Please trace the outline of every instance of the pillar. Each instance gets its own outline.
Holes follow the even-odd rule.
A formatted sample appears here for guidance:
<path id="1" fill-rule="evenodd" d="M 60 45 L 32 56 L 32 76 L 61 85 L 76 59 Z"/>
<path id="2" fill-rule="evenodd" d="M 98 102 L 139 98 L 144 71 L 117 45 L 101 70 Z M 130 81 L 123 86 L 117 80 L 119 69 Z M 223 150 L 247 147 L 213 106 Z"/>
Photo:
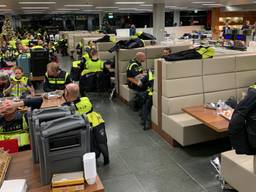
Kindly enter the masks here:
<path id="1" fill-rule="evenodd" d="M 103 20 L 104 16 L 104 14 L 105 13 L 101 12 L 99 14 L 99 29 L 102 29 Z"/>
<path id="2" fill-rule="evenodd" d="M 164 39 L 165 22 L 165 4 L 163 3 L 154 3 L 153 6 L 153 35 L 156 37 L 157 41 L 163 41 Z"/>
<path id="3" fill-rule="evenodd" d="M 87 23 L 88 21 L 88 31 L 92 31 L 93 29 L 93 17 L 94 16 L 90 15 L 88 17 Z"/>
<path id="4" fill-rule="evenodd" d="M 213 8 L 211 12 L 211 25 L 212 35 L 213 39 L 218 39 L 220 34 L 219 25 L 220 9 L 221 8 Z"/>
<path id="5" fill-rule="evenodd" d="M 173 24 L 176 23 L 177 23 L 177 26 L 181 25 L 180 24 L 180 11 L 176 10 L 175 10 L 173 14 Z"/>

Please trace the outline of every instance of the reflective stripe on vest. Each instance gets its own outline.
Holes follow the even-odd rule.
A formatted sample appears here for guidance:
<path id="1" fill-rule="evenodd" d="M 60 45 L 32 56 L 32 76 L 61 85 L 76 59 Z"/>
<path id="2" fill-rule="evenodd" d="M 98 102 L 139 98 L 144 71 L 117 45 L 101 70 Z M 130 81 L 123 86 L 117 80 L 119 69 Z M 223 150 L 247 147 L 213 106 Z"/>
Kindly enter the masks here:
<path id="1" fill-rule="evenodd" d="M 23 117 L 23 121 L 22 121 L 23 130 L 14 131 L 8 132 L 3 132 L 3 130 L 1 126 L 0 129 L 0 140 L 2 140 L 17 139 L 18 141 L 18 146 L 21 147 L 27 145 L 31 144 L 30 143 L 28 128 L 24 115 Z"/>
<path id="2" fill-rule="evenodd" d="M 74 68 L 78 68 L 79 64 L 80 66 L 81 61 L 79 60 L 75 61 L 73 61 L 72 64 L 73 69 Z"/>
<path id="3" fill-rule="evenodd" d="M 93 111 L 93 112 L 90 113 L 86 115 L 87 117 L 87 119 L 90 123 L 92 127 L 95 127 L 101 124 L 102 123 L 104 123 L 104 121 L 102 117 L 99 113 Z"/>
<path id="4" fill-rule="evenodd" d="M 127 69 L 128 70 L 130 71 L 131 70 L 133 66 L 137 66 L 137 71 L 139 72 L 143 72 L 143 67 L 139 65 L 136 61 L 132 60 L 128 66 Z"/>
<path id="5" fill-rule="evenodd" d="M 20 96 L 24 93 L 29 91 L 29 88 L 27 87 L 28 85 L 27 86 L 28 80 L 28 78 L 23 76 L 22 78 L 18 80 L 19 79 L 17 79 L 14 77 L 10 79 L 15 82 L 17 83 L 12 87 L 11 92 L 11 96 L 19 97 Z"/>
<path id="6" fill-rule="evenodd" d="M 65 84 L 66 80 L 68 76 L 68 74 L 66 71 L 65 76 L 64 78 L 56 77 L 57 78 L 53 77 L 49 77 L 47 71 L 46 74 L 45 74 L 48 80 L 49 84 L 59 84 L 57 85 Z"/>
<path id="7" fill-rule="evenodd" d="M 87 67 L 85 68 L 87 69 L 83 70 L 82 75 L 84 75 L 90 73 L 101 72 L 103 70 L 104 66 L 104 62 L 101 60 L 100 59 L 96 61 L 92 61 L 91 59 L 89 60 L 87 60 L 85 66 Z"/>
<path id="8" fill-rule="evenodd" d="M 35 45 L 37 46 L 33 46 L 32 49 L 40 49 L 38 48 L 43 49 L 43 47 L 39 45 Z"/>
<path id="9" fill-rule="evenodd" d="M 87 113 L 92 110 L 92 104 L 89 99 L 90 98 L 85 97 L 81 97 L 79 102 L 75 103 L 75 105 L 77 109 L 76 111 L 81 115 L 85 113 Z"/>

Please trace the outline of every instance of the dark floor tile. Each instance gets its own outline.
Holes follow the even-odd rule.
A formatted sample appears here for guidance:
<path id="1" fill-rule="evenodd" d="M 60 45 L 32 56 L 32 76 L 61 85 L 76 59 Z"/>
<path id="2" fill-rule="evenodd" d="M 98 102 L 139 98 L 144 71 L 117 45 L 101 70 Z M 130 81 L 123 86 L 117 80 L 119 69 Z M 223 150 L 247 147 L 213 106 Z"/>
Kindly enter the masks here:
<path id="1" fill-rule="evenodd" d="M 178 167 L 179 166 L 171 165 L 173 166 L 168 166 L 165 168 L 153 170 L 149 169 L 144 172 L 136 173 L 137 179 L 141 182 L 143 187 L 144 187 L 145 191 L 166 192 L 199 192 L 203 191 L 203 188 L 202 188 L 193 180 L 187 175 L 185 174 L 183 170 Z"/>
<path id="2" fill-rule="evenodd" d="M 152 145 L 150 146 L 144 145 L 146 146 L 135 147 L 123 150 L 119 152 L 122 159 L 126 162 L 128 166 L 133 172 L 137 172 L 146 170 L 153 169 L 161 168 L 170 166 L 170 164 L 174 164 L 174 163 L 166 154 L 161 148 L 156 145 Z"/>
<path id="3" fill-rule="evenodd" d="M 97 172 L 102 180 L 107 180 L 113 178 L 118 178 L 118 177 L 130 174 L 131 172 L 128 168 L 126 164 L 116 153 L 110 152 L 110 164 L 106 166 L 104 166 L 101 162 L 101 164 L 97 166 Z"/>
<path id="4" fill-rule="evenodd" d="M 105 192 L 145 192 L 135 176 L 133 175 L 125 175 L 127 176 L 122 176 L 120 177 L 107 180 L 103 180 L 103 184 L 105 188 Z"/>

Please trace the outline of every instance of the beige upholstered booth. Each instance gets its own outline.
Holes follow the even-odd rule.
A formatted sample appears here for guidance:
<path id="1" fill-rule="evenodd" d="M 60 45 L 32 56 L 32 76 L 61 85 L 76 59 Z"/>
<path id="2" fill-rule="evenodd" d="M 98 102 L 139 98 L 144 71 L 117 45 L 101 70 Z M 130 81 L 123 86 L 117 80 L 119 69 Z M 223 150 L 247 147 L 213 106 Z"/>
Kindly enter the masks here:
<path id="1" fill-rule="evenodd" d="M 183 146 L 185 146 L 211 140 L 226 136 L 226 133 L 218 133 L 207 127 L 191 116 L 182 112 L 181 108 L 192 106 L 202 105 L 209 102 L 215 102 L 219 100 L 225 100 L 232 96 L 236 98 L 241 99 L 242 92 L 246 90 L 250 85 L 256 81 L 256 64 L 252 65 L 256 60 L 256 55 L 244 55 L 242 56 L 229 56 L 217 57 L 212 59 L 202 60 L 188 60 L 172 62 L 167 62 L 163 60 L 156 60 L 155 64 L 157 68 L 156 79 L 154 87 L 153 106 L 151 114 L 154 127 L 157 125 L 162 134 L 169 136 Z"/>

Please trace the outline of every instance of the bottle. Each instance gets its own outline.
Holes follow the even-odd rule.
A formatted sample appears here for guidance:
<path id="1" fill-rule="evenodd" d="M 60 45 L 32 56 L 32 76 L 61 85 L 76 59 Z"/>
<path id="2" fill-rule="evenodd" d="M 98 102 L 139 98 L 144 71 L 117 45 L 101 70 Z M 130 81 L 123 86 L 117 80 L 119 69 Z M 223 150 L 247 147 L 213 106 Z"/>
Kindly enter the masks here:
<path id="1" fill-rule="evenodd" d="M 216 111 L 217 115 L 220 115 L 222 112 L 222 107 L 223 103 L 220 99 L 217 103 L 217 106 Z"/>

